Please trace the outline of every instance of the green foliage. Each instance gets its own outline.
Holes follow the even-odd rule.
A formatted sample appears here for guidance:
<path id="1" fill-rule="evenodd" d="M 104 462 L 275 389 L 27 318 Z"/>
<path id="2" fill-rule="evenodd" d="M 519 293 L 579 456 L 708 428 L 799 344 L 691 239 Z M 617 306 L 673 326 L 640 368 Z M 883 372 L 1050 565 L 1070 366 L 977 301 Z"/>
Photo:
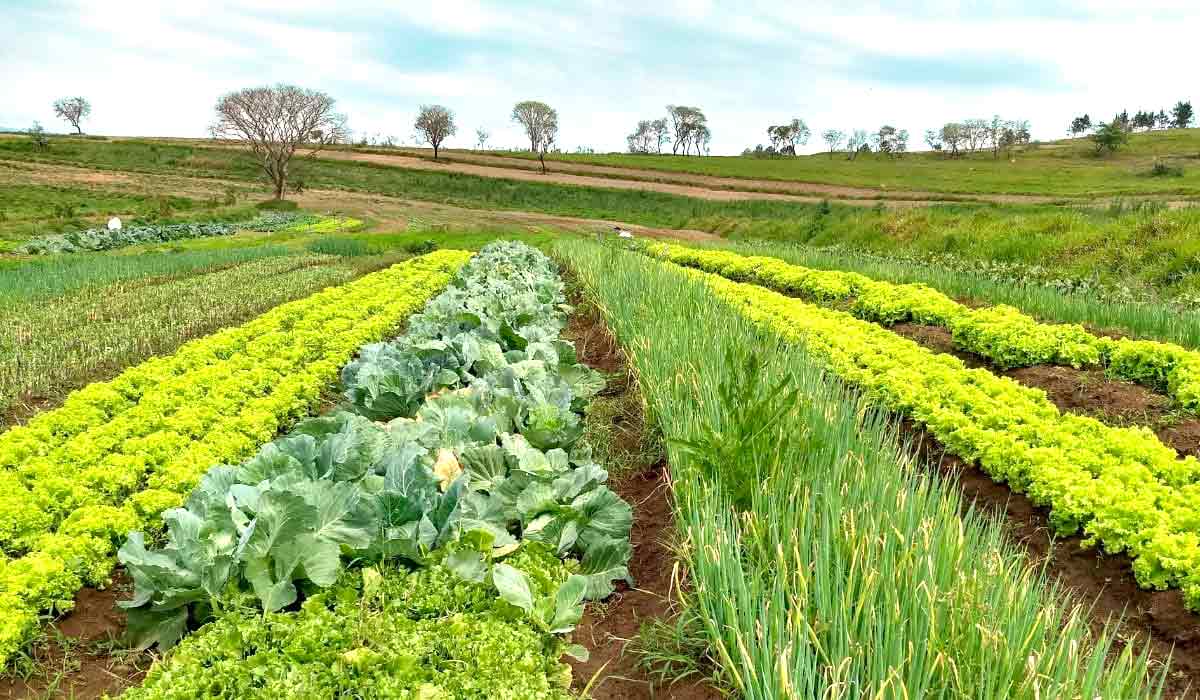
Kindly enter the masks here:
<path id="1" fill-rule="evenodd" d="M 327 255 L 334 255 L 344 257 L 355 257 L 368 255 L 373 252 L 371 246 L 365 241 L 358 239 L 333 236 L 324 236 L 313 241 L 306 245 L 307 249 L 315 253 Z"/>
<path id="2" fill-rule="evenodd" d="M 255 205 L 258 209 L 273 211 L 284 212 L 294 211 L 298 209 L 298 205 L 295 201 L 280 199 L 273 199 L 260 202 Z"/>
<path id="3" fill-rule="evenodd" d="M 213 236 L 227 236 L 242 230 L 259 231 L 276 231 L 291 227 L 315 222 L 315 217 L 273 212 L 245 222 L 235 223 L 218 222 L 128 226 L 117 230 L 102 228 L 45 236 L 29 241 L 17 249 L 17 253 L 37 255 L 107 250 L 146 243 L 159 243 Z M 166 216 L 171 213 L 167 211 L 162 215 Z"/>
<path id="4" fill-rule="evenodd" d="M 146 528 L 153 527 L 162 507 L 178 504 L 212 464 L 243 459 L 318 402 L 322 388 L 361 343 L 380 338 L 447 283 L 451 274 L 469 255 L 458 251 L 443 251 L 279 307 L 243 325 L 187 344 L 169 357 L 153 359 L 126 370 L 110 382 L 93 383 L 72 395 L 61 408 L 41 413 L 25 425 L 0 433 L 0 547 L 15 557 L 0 564 L 0 603 L 15 622 L 3 628 L 0 652 L 9 652 L 26 641 L 40 610 L 70 607 L 72 593 L 84 584 L 102 585 L 104 572 L 111 569 L 117 533 L 72 531 L 72 522 L 96 523 L 95 510 L 119 506 Z"/>
<path id="5" fill-rule="evenodd" d="M 1009 541 L 997 523 L 962 505 L 957 487 L 915 466 L 897 444 L 893 425 L 877 411 L 876 394 L 854 395 L 833 377 L 825 360 L 745 319 L 758 304 L 715 303 L 708 279 L 660 263 L 582 242 L 562 242 L 554 250 L 567 259 L 630 357 L 649 413 L 668 441 L 692 441 L 705 432 L 728 433 L 743 408 L 720 400 L 721 393 L 746 397 L 750 390 L 721 391 L 722 385 L 743 381 L 729 354 L 744 360 L 748 343 L 764 356 L 763 369 L 754 385 L 763 398 L 786 376 L 798 390 L 800 401 L 781 400 L 779 420 L 728 465 L 726 474 L 757 473 L 762 480 L 747 511 L 731 508 L 730 480 L 710 481 L 689 454 L 671 447 L 671 474 L 684 560 L 692 585 L 684 604 L 700 628 L 703 650 L 690 632 L 683 652 L 716 660 L 720 679 L 733 693 L 746 698 L 856 696 L 1040 698 L 1049 696 L 1155 698 L 1169 669 L 1150 665 L 1138 646 L 1116 641 L 1116 628 L 1097 624 L 1094 635 L 1091 620 Z M 849 335 L 860 322 L 842 314 L 833 339 Z M 896 356 L 891 367 L 901 373 L 910 358 Z"/>
<path id="6" fill-rule="evenodd" d="M 1118 339 L 1093 335 L 1080 326 L 1043 324 L 1007 305 L 972 309 L 925 285 L 884 283 L 853 272 L 815 270 L 790 264 L 774 258 L 742 255 L 723 251 L 694 249 L 667 243 L 649 243 L 644 250 L 672 262 L 720 274 L 726 278 L 763 285 L 770 289 L 826 303 L 837 302 L 847 307 L 856 317 L 886 324 L 911 321 L 945 327 L 952 332 L 955 346 L 984 357 L 1003 369 L 1051 363 L 1076 367 L 1103 366 L 1110 376 L 1142 383 L 1169 393 L 1185 410 L 1200 411 L 1200 352 L 1153 341 Z"/>
<path id="7" fill-rule="evenodd" d="M 353 279 L 357 272 L 335 259 L 262 248 L 265 255 L 228 255 L 224 256 L 180 255 L 213 263 L 209 269 L 175 271 L 144 279 L 91 286 L 54 297 L 10 302 L 7 313 L 0 317 L 0 416 L 0 425 L 12 424 L 6 413 L 11 407 L 17 415 L 27 412 L 24 402 L 31 396 L 40 397 L 40 403 L 57 403 L 71 390 L 157 354 L 169 353 L 185 341 L 249 319 L 277 305 Z M 122 258 L 135 263 L 146 257 L 163 257 L 152 255 Z M 37 269 L 56 271 L 53 265 L 38 265 Z M 132 269 L 145 273 L 147 266 L 134 265 Z"/>
<path id="8" fill-rule="evenodd" d="M 862 389 L 890 410 L 907 415 L 926 427 L 948 451 L 970 461 L 978 461 L 984 471 L 1040 504 L 1051 506 L 1050 522 L 1061 535 L 1083 530 L 1087 545 L 1102 544 L 1108 553 L 1128 552 L 1139 584 L 1148 588 L 1182 587 L 1187 606 L 1200 611 L 1200 537 L 1195 530 L 1200 483 L 1200 462 L 1163 445 L 1148 429 L 1112 428 L 1088 417 L 1061 414 L 1043 393 L 982 370 L 967 370 L 959 359 L 932 352 L 907 339 L 842 312 L 822 309 L 755 286 L 737 283 L 706 273 L 689 271 L 713 290 L 714 294 L 774 335 L 805 348 L 843 380 Z M 1186 383 L 1200 375 L 1200 362 L 1175 361 L 1172 365 Z M 1147 346 L 1139 343 L 1128 352 L 1144 359 Z M 1186 388 L 1180 402 L 1194 401 L 1189 384 Z"/>
<path id="9" fill-rule="evenodd" d="M 563 287 L 545 256 L 525 246 L 493 244 L 462 268 L 452 285 L 409 321 L 410 331 L 392 344 L 370 346 L 344 372 L 352 400 L 363 398 L 362 383 L 381 379 L 389 388 L 407 376 L 408 362 L 376 367 L 385 347 L 432 363 L 418 376 L 436 380 L 397 401 L 356 407 L 375 418 L 394 418 L 387 426 L 345 412 L 305 421 L 239 466 L 210 469 L 183 507 L 163 514 L 169 536 L 164 550 L 148 550 L 140 533 L 133 535 L 118 554 L 137 587 L 127 606 L 139 645 L 169 647 L 189 626 L 253 593 L 264 610 L 273 612 L 296 603 L 302 588 L 331 586 L 347 560 L 402 559 L 413 565 L 425 564 L 435 549 L 451 548 L 447 566 L 469 581 L 493 580 L 503 598 L 520 608 L 548 633 L 568 632 L 579 618 L 583 597 L 601 598 L 612 592 L 613 579 L 628 579 L 630 508 L 603 485 L 608 475 L 577 442 L 580 433 L 549 432 L 536 418 L 554 396 L 555 419 L 579 424 L 574 410 L 603 386 L 593 372 L 575 362 L 573 348 L 556 337 L 563 324 Z M 528 575 L 498 561 L 524 541 L 542 542 L 559 555 L 580 557 L 579 572 L 562 583 L 551 605 L 537 605 Z M 513 288 L 524 283 L 541 295 Z"/>
<path id="10" fill-rule="evenodd" d="M 334 586 L 308 598 L 298 611 L 261 614 L 234 609 L 194 634 L 152 669 L 142 686 L 122 695 L 131 700 L 162 700 L 204 697 L 268 698 L 322 697 L 399 698 L 411 700 L 494 699 L 505 700 L 569 700 L 570 669 L 558 660 L 568 647 L 532 622 L 523 620 L 488 584 L 467 582 L 450 572 L 444 563 L 433 562 L 430 567 L 414 570 L 390 567 L 348 572 Z M 543 577 L 530 577 L 534 603 L 554 600 L 554 590 L 548 586 L 566 578 L 566 569 L 549 554 L 523 553 L 512 558 L 525 569 L 544 571 Z"/>
<path id="11" fill-rule="evenodd" d="M 1102 123 L 1090 137 L 1094 143 L 1098 153 L 1114 153 L 1129 142 L 1129 132 L 1122 124 L 1115 120 L 1108 123 Z"/>

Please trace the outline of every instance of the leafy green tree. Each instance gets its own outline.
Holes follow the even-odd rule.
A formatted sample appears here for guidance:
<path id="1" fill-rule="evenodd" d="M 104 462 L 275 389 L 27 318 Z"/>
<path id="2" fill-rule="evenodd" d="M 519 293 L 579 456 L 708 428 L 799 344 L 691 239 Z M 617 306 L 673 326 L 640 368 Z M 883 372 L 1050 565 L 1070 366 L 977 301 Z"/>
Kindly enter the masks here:
<path id="1" fill-rule="evenodd" d="M 1193 120 L 1194 115 L 1193 108 L 1190 101 L 1179 101 L 1172 110 L 1172 126 L 1175 128 L 1187 128 Z"/>
<path id="2" fill-rule="evenodd" d="M 1084 114 L 1083 116 L 1074 118 L 1071 123 L 1070 129 L 1071 135 L 1076 135 L 1087 132 L 1092 126 L 1092 122 L 1088 114 Z"/>
<path id="3" fill-rule="evenodd" d="M 1120 121 L 1119 116 L 1109 123 L 1101 123 L 1091 138 L 1096 146 L 1098 154 L 1106 152 L 1112 153 L 1128 143 L 1129 136 L 1128 132 Z"/>

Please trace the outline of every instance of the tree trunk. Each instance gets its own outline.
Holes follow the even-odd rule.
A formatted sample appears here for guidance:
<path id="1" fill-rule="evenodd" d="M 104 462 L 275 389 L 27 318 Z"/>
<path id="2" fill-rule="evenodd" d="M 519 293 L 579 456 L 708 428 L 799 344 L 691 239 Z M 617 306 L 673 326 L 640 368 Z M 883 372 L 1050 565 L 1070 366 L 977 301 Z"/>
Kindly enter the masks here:
<path id="1" fill-rule="evenodd" d="M 543 175 L 546 174 L 546 169 L 544 157 L 546 152 L 542 151 L 539 151 L 539 159 L 541 166 L 541 171 Z"/>
<path id="2" fill-rule="evenodd" d="M 77 129 L 77 135 L 82 135 L 82 131 L 81 128 L 77 122 L 74 127 Z"/>
<path id="3" fill-rule="evenodd" d="M 434 143 L 433 146 L 435 152 L 434 155 L 434 160 L 437 161 L 438 159 L 439 148 L 438 144 Z"/>

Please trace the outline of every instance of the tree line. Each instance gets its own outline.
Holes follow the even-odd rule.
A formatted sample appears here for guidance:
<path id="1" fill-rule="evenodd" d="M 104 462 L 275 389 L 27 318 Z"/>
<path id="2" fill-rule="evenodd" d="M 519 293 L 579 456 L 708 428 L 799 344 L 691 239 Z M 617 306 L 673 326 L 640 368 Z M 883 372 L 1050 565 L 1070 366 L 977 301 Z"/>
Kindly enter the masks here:
<path id="1" fill-rule="evenodd" d="M 626 137 L 629 153 L 652 153 L 661 154 L 667 144 L 671 144 L 671 152 L 675 155 L 689 155 L 694 151 L 696 156 L 708 154 L 711 135 L 706 116 L 700 108 L 678 105 L 666 105 L 667 117 L 648 120 L 640 120 L 632 133 Z"/>
<path id="2" fill-rule="evenodd" d="M 1178 101 L 1169 114 L 1163 109 L 1156 112 L 1139 110 L 1131 118 L 1127 110 L 1123 110 L 1107 122 L 1099 122 L 1094 125 L 1089 114 L 1073 118 L 1069 127 L 1069 132 L 1073 137 L 1090 131 L 1089 137 L 1095 145 L 1097 152 L 1114 152 L 1128 143 L 1130 133 L 1139 130 L 1147 132 L 1153 130 L 1189 128 L 1194 119 L 1194 111 L 1190 101 Z"/>

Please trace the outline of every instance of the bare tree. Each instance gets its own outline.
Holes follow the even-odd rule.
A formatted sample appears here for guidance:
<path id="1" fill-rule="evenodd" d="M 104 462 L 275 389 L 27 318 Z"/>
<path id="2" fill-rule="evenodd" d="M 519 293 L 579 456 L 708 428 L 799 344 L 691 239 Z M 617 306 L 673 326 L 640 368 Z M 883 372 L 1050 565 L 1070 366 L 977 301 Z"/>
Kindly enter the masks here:
<path id="1" fill-rule="evenodd" d="M 688 154 L 690 148 L 694 145 L 699 156 L 702 143 L 706 145 L 711 138 L 711 133 L 707 126 L 707 119 L 703 112 L 700 108 L 683 106 L 667 105 L 667 110 L 674 136 L 672 144 L 672 152 L 678 154 L 681 150 L 684 155 Z"/>
<path id="2" fill-rule="evenodd" d="M 691 136 L 691 140 L 695 147 L 697 156 L 706 155 L 709 153 L 709 146 L 711 139 L 711 132 L 705 123 L 700 123 L 692 131 Z"/>
<path id="3" fill-rule="evenodd" d="M 650 122 L 651 132 L 654 138 L 657 153 L 662 154 L 663 146 L 671 140 L 669 128 L 666 118 L 659 118 Z"/>
<path id="4" fill-rule="evenodd" d="M 829 129 L 822 132 L 822 137 L 829 149 L 830 160 L 834 154 L 838 149 L 846 136 L 844 131 L 834 129 Z"/>
<path id="5" fill-rule="evenodd" d="M 640 120 L 632 133 L 627 136 L 628 152 L 638 154 L 650 153 L 654 142 L 654 136 L 650 120 Z"/>
<path id="6" fill-rule="evenodd" d="M 935 129 L 926 129 L 924 136 L 924 141 L 931 150 L 937 152 L 942 152 L 944 147 L 944 142 L 939 131 Z"/>
<path id="7" fill-rule="evenodd" d="M 423 141 L 429 143 L 434 149 L 434 161 L 438 159 L 440 146 L 446 138 L 455 134 L 457 129 L 452 111 L 441 105 L 422 105 L 414 122 L 414 127 Z"/>
<path id="8" fill-rule="evenodd" d="M 273 186 L 275 200 L 282 199 L 287 185 L 289 164 L 298 149 L 308 149 L 307 157 L 311 157 L 328 144 L 336 143 L 347 136 L 345 117 L 332 111 L 336 101 L 325 93 L 289 85 L 280 84 L 272 87 L 248 88 L 221 96 L 216 106 L 217 121 L 210 129 L 214 138 L 223 137 L 246 142 Z"/>
<path id="9" fill-rule="evenodd" d="M 970 153 L 976 153 L 987 141 L 987 135 L 989 128 L 988 123 L 982 119 L 968 119 L 962 122 L 962 127 L 965 145 Z"/>
<path id="10" fill-rule="evenodd" d="M 542 172 L 545 175 L 545 154 L 554 143 L 557 137 L 558 125 L 558 116 L 556 110 L 544 103 L 536 101 L 523 101 L 515 105 L 512 111 L 512 120 L 521 124 L 530 140 L 531 150 L 538 154 Z"/>
<path id="11" fill-rule="evenodd" d="M 56 101 L 53 106 L 55 114 L 58 118 L 68 121 L 76 130 L 77 134 L 82 134 L 80 123 L 85 118 L 90 116 L 91 110 L 91 104 L 85 97 L 62 98 Z"/>
<path id="12" fill-rule="evenodd" d="M 49 140 L 42 125 L 35 120 L 32 125 L 26 132 L 29 137 L 32 144 L 38 150 L 47 150 L 49 147 Z"/>
<path id="13" fill-rule="evenodd" d="M 966 141 L 966 129 L 963 124 L 955 122 L 945 123 L 939 133 L 943 147 L 951 158 L 960 155 L 960 149 Z"/>
<path id="14" fill-rule="evenodd" d="M 490 133 L 482 127 L 478 127 L 476 130 L 476 145 L 478 150 L 486 150 L 486 143 L 490 137 Z"/>
<path id="15" fill-rule="evenodd" d="M 868 143 L 868 136 L 866 130 L 854 129 L 847 141 L 847 160 L 855 160 L 858 154 Z"/>

